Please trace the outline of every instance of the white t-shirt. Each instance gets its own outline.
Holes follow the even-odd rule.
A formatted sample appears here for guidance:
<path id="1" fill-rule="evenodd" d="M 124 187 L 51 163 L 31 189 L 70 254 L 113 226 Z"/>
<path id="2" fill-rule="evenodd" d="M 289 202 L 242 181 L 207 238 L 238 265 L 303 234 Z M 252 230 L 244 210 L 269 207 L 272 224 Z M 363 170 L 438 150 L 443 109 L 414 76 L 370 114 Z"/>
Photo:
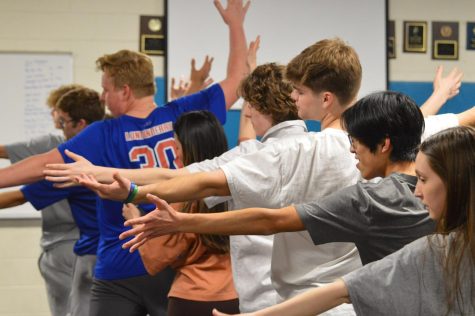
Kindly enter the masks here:
<path id="1" fill-rule="evenodd" d="M 355 157 L 349 151 L 349 142 L 346 133 L 340 130 L 327 128 L 322 132 L 308 134 L 290 139 L 277 140 L 257 152 L 236 159 L 221 167 L 226 176 L 230 191 L 236 208 L 257 207 L 279 208 L 296 203 L 302 203 L 314 201 L 339 189 L 356 183 L 359 178 Z M 267 287 L 272 254 L 272 284 L 282 298 L 287 298 L 317 285 L 330 282 L 361 266 L 360 258 L 353 243 L 337 243 L 315 246 L 307 232 L 276 234 L 274 240 L 272 252 L 271 236 L 231 236 L 231 255 L 233 266 L 234 279 L 244 311 L 251 311 L 275 304 L 270 299 L 273 288 Z"/>
<path id="2" fill-rule="evenodd" d="M 258 151 L 275 140 L 289 137 L 293 137 L 307 133 L 307 128 L 304 121 L 300 120 L 291 120 L 282 122 L 271 127 L 263 136 L 260 141 L 255 139 L 248 140 L 240 143 L 239 145 L 217 157 L 186 166 L 186 168 L 190 173 L 212 171 L 220 168 L 220 167 L 238 157 Z M 208 207 L 212 207 L 218 204 L 232 199 L 232 197 L 209 197 L 204 199 L 205 202 Z"/>
<path id="3" fill-rule="evenodd" d="M 443 130 L 448 128 L 455 127 L 459 125 L 459 121 L 458 120 L 457 115 L 450 113 L 446 114 L 441 114 L 437 115 L 429 116 L 425 118 L 425 129 L 420 141 L 423 141 L 430 136 Z"/>

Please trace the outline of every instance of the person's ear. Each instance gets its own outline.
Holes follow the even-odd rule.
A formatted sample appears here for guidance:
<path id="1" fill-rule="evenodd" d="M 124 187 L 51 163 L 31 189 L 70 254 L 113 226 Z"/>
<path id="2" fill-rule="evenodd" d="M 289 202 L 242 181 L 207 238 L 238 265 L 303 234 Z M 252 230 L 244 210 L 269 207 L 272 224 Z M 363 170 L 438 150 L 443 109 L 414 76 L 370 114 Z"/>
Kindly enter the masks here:
<path id="1" fill-rule="evenodd" d="M 381 153 L 388 153 L 392 150 L 392 146 L 390 138 L 387 135 L 384 140 L 381 144 Z"/>
<path id="2" fill-rule="evenodd" d="M 85 119 L 81 119 L 76 122 L 76 127 L 79 127 L 81 130 L 85 128 L 88 124 L 86 120 Z"/>
<path id="3" fill-rule="evenodd" d="M 335 97 L 333 93 L 326 91 L 322 93 L 323 103 L 323 108 L 329 108 L 333 104 Z"/>

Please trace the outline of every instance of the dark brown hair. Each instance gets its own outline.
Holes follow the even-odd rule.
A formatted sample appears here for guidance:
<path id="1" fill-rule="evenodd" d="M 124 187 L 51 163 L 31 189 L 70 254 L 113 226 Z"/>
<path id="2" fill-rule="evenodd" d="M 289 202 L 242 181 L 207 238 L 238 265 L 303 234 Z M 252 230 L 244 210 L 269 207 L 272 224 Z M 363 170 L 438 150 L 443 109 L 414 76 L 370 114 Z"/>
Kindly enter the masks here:
<path id="1" fill-rule="evenodd" d="M 105 115 L 105 109 L 104 105 L 100 100 L 99 94 L 94 90 L 87 88 L 77 88 L 79 89 L 72 90 L 63 95 L 57 102 L 57 108 L 62 111 L 68 114 L 74 122 L 77 122 L 83 118 L 88 124 L 103 119 Z"/>
<path id="2" fill-rule="evenodd" d="M 450 243 L 443 239 L 442 263 L 446 285 L 448 309 L 447 315 L 455 304 L 462 308 L 461 283 L 471 282 L 472 304 L 475 304 L 473 298 L 475 290 L 473 267 L 475 263 L 475 129 L 468 127 L 458 127 L 445 130 L 429 138 L 421 144 L 420 150 L 427 158 L 430 167 L 441 179 L 445 186 L 446 192 L 446 200 L 444 209 L 441 217 L 438 221 L 437 232 L 445 236 L 452 232 L 453 239 Z"/>
<path id="3" fill-rule="evenodd" d="M 182 114 L 174 125 L 175 134 L 182 146 L 183 156 L 183 164 L 187 165 L 216 157 L 227 151 L 228 147 L 224 130 L 217 118 L 210 111 L 193 111 Z M 220 253 L 225 253 L 229 252 L 229 236 L 200 234 L 199 236 L 205 245 L 212 251 Z M 209 209 L 202 200 L 186 203 L 180 211 L 188 213 L 192 212 L 209 213 L 222 212 L 228 210 L 225 203 L 219 204 Z"/>

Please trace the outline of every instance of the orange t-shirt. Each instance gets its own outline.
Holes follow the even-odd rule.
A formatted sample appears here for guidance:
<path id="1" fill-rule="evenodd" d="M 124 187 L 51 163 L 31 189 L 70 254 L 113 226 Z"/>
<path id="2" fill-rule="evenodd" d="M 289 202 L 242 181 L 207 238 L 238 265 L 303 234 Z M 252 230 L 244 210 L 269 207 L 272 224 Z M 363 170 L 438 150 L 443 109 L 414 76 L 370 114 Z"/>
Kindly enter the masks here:
<path id="1" fill-rule="evenodd" d="M 193 233 L 176 233 L 176 234 L 161 236 L 150 240 L 140 247 L 139 250 L 142 260 L 146 269 L 149 274 L 154 275 L 169 265 L 176 270 L 176 275 L 168 296 L 197 301 L 221 301 L 234 299 L 238 297 L 237 293 L 234 287 L 231 268 L 231 262 L 229 253 L 225 254 L 218 254 L 211 251 L 206 247 L 198 236 Z"/>

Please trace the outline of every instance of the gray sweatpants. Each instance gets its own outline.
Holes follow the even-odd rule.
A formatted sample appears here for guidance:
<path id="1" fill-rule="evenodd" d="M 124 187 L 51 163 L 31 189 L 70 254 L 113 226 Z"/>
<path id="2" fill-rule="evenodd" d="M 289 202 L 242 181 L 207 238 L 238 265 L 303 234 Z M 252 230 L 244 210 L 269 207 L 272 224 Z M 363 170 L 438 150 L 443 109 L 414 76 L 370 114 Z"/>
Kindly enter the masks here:
<path id="1" fill-rule="evenodd" d="M 83 256 L 77 256 L 76 262 L 74 266 L 74 270 L 72 284 L 70 299 L 70 316 L 88 316 L 89 314 L 90 306 L 91 290 L 93 282 L 94 270 L 96 262 L 96 255 L 85 255 Z"/>
<path id="2" fill-rule="evenodd" d="M 69 309 L 69 297 L 71 290 L 74 263 L 75 263 L 76 256 L 73 251 L 75 240 L 61 242 L 52 248 L 42 252 L 38 260 L 38 267 L 46 285 L 47 295 L 49 305 L 52 316 L 65 316 Z"/>

